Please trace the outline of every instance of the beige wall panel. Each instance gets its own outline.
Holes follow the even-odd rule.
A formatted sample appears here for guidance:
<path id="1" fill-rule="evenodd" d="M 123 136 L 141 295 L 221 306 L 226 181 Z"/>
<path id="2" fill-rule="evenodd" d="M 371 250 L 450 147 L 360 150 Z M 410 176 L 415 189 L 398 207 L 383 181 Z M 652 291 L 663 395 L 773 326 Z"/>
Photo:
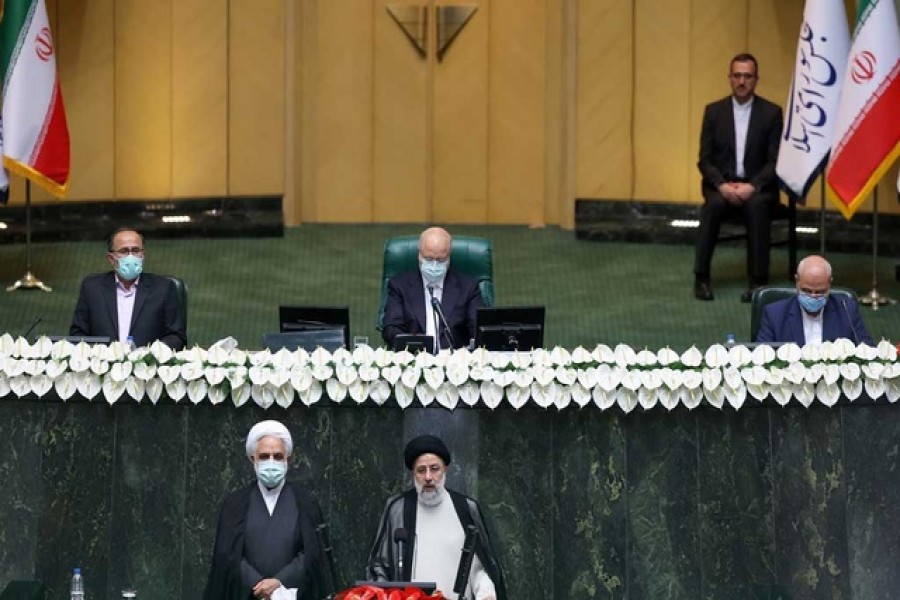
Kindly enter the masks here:
<path id="1" fill-rule="evenodd" d="M 157 0 L 131 0 L 115 3 L 115 195 L 121 198 L 163 198 L 171 195 L 171 131 L 172 127 L 171 82 L 171 46 L 172 18 L 171 3 Z"/>
<path id="2" fill-rule="evenodd" d="M 547 11 L 545 0 L 493 0 L 490 13 L 489 132 L 489 194 L 488 223 L 519 223 L 543 225 L 545 221 L 545 147 L 546 35 Z"/>
<path id="3" fill-rule="evenodd" d="M 427 166 L 426 96 L 426 62 L 386 10 L 387 4 L 401 4 L 394 0 L 376 0 L 373 14 L 374 46 L 374 112 L 373 154 L 374 166 L 374 222 L 426 221 L 428 217 L 426 170 Z"/>
<path id="4" fill-rule="evenodd" d="M 435 65 L 434 88 L 434 172 L 433 220 L 437 222 L 466 223 L 487 223 L 488 163 L 488 68 L 489 56 L 488 29 L 490 21 L 489 3 L 480 1 L 476 12 L 446 52 L 442 62 Z"/>
<path id="5" fill-rule="evenodd" d="M 545 121 L 544 134 L 544 219 L 547 224 L 556 224 L 560 222 L 561 205 L 565 197 L 562 186 L 564 173 L 563 166 L 565 121 L 564 116 L 565 101 L 564 96 L 566 70 L 564 61 L 565 53 L 564 17 L 565 5 L 572 0 L 560 2 L 553 0 L 545 0 L 545 54 L 544 77 L 545 84 L 544 97 Z"/>
<path id="6" fill-rule="evenodd" d="M 68 198 L 79 200 L 106 200 L 114 198 L 114 136 L 113 127 L 115 110 L 114 97 L 114 19 L 113 0 L 98 0 L 94 2 L 57 2 L 57 27 L 54 31 L 59 48 L 57 56 L 61 88 L 66 109 L 71 146 L 71 174 Z"/>
<path id="7" fill-rule="evenodd" d="M 688 168 L 695 160 L 690 154 L 690 138 L 692 134 L 688 127 L 690 84 L 688 77 L 691 0 L 643 0 L 636 3 L 635 133 L 635 198 L 642 200 L 685 201 L 690 197 L 689 187 L 693 179 L 688 177 Z"/>
<path id="8" fill-rule="evenodd" d="M 227 194 L 227 36 L 228 32 L 227 5 L 219 0 L 177 0 L 172 3 L 173 16 L 172 51 L 172 103 L 173 117 L 172 140 L 172 195 L 178 197 L 222 195 Z"/>
<path id="9" fill-rule="evenodd" d="M 316 109 L 316 215 L 319 222 L 370 222 L 372 218 L 372 57 L 373 50 L 372 21 L 373 3 L 356 0 L 330 0 L 318 4 L 317 8 Z"/>
<path id="10" fill-rule="evenodd" d="M 629 198 L 631 194 L 632 174 L 631 130 L 632 96 L 632 24 L 631 3 L 620 0 L 581 0 L 578 5 L 578 40 L 576 152 L 576 193 L 578 197 L 601 198 Z"/>
<path id="11" fill-rule="evenodd" d="M 285 36 L 283 0 L 231 0 L 229 11 L 228 85 L 228 193 L 232 195 L 281 194 L 284 184 L 285 106 Z"/>
<path id="12" fill-rule="evenodd" d="M 749 34 L 748 49 L 759 61 L 760 77 L 756 91 L 760 95 L 781 106 L 785 105 L 793 72 L 798 37 L 803 16 L 804 0 L 781 0 L 777 3 L 773 3 L 769 0 L 749 0 Z"/>
<path id="13" fill-rule="evenodd" d="M 689 174 L 691 199 L 702 202 L 700 190 L 701 177 L 696 167 L 699 149 L 699 140 L 704 108 L 706 104 L 730 94 L 728 75 L 730 58 L 736 54 L 747 50 L 748 14 L 747 0 L 706 0 L 692 3 L 691 17 L 690 60 L 689 137 L 690 141 L 689 160 L 685 168 Z"/>

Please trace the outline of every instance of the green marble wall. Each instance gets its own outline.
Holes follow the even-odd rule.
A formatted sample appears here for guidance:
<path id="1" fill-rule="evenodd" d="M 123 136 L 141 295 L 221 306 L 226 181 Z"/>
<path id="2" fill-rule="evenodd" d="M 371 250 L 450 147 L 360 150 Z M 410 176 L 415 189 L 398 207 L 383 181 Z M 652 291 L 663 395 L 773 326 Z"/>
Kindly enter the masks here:
<path id="1" fill-rule="evenodd" d="M 7 399 L 0 401 L 0 517 L 0 586 L 11 580 L 37 578 L 47 583 L 47 598 L 65 598 L 70 567 L 83 566 L 90 599 L 117 598 L 119 590 L 133 585 L 143 599 L 199 598 L 205 581 L 219 503 L 226 493 L 249 482 L 253 475 L 243 452 L 243 437 L 255 421 L 274 417 L 286 423 L 296 439 L 291 475 L 313 487 L 329 522 L 339 568 L 347 582 L 360 578 L 385 498 L 410 484 L 400 456 L 406 439 L 427 431 L 444 437 L 455 454 L 448 477 L 450 486 L 478 497 L 487 512 L 514 600 L 605 598 L 766 599 L 896 599 L 900 583 L 900 407 L 866 404 L 811 409 L 750 406 L 740 411 L 704 409 L 630 414 L 585 410 L 456 410 L 345 406 L 283 409 L 179 404 L 57 402 Z"/>

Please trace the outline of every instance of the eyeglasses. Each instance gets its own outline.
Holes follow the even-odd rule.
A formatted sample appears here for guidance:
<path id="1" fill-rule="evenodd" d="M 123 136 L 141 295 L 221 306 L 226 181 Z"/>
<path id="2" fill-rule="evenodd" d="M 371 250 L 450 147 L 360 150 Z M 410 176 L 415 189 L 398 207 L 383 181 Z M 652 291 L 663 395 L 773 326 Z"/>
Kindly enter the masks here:
<path id="1" fill-rule="evenodd" d="M 144 248 L 140 247 L 124 247 L 111 252 L 116 256 L 122 258 L 131 255 L 138 257 L 143 257 L 144 253 Z"/>

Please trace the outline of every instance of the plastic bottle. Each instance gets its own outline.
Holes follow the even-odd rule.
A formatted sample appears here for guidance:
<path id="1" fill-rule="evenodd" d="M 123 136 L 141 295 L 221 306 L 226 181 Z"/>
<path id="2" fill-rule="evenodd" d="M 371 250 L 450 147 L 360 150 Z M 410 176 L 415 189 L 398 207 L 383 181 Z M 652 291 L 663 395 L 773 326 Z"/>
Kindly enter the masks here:
<path id="1" fill-rule="evenodd" d="M 127 352 L 131 352 L 135 350 L 136 348 L 134 337 L 129 335 L 126 339 L 126 348 Z"/>
<path id="2" fill-rule="evenodd" d="M 80 568 L 76 566 L 73 571 L 70 588 L 70 600 L 84 600 L 85 596 L 83 579 Z"/>
<path id="3" fill-rule="evenodd" d="M 735 334 L 731 333 L 727 333 L 726 335 L 726 339 L 725 346 L 729 348 L 734 346 L 736 345 L 736 341 Z"/>

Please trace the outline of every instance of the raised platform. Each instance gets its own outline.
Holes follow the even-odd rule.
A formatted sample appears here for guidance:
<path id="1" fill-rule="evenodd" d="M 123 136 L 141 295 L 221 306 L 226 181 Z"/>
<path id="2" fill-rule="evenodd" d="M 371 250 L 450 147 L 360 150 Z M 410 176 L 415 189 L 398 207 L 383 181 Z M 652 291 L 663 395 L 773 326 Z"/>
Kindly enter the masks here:
<path id="1" fill-rule="evenodd" d="M 576 200 L 575 225 L 577 239 L 596 241 L 613 241 L 694 244 L 698 230 L 687 222 L 699 220 L 699 204 L 666 203 L 647 201 L 622 201 L 584 198 Z M 859 213 L 849 222 L 838 213 L 825 213 L 826 247 L 827 251 L 871 253 L 872 247 L 872 214 Z M 801 250 L 818 251 L 820 244 L 820 217 L 818 211 L 797 210 L 798 246 Z M 900 256 L 900 215 L 879 215 L 879 254 L 883 256 Z M 787 221 L 775 221 L 773 225 L 773 239 L 786 238 Z M 722 229 L 723 234 L 740 233 L 743 229 L 739 226 L 725 224 Z M 682 222 L 674 227 L 673 222 Z"/>
<path id="2" fill-rule="evenodd" d="M 282 196 L 255 196 L 251 197 L 233 197 L 93 202 L 66 201 L 32 206 L 32 241 L 39 242 L 101 240 L 118 226 L 130 226 L 155 239 L 172 238 L 282 237 L 284 230 Z M 21 243 L 25 241 L 26 212 L 24 206 L 0 207 L 0 243 Z"/>

